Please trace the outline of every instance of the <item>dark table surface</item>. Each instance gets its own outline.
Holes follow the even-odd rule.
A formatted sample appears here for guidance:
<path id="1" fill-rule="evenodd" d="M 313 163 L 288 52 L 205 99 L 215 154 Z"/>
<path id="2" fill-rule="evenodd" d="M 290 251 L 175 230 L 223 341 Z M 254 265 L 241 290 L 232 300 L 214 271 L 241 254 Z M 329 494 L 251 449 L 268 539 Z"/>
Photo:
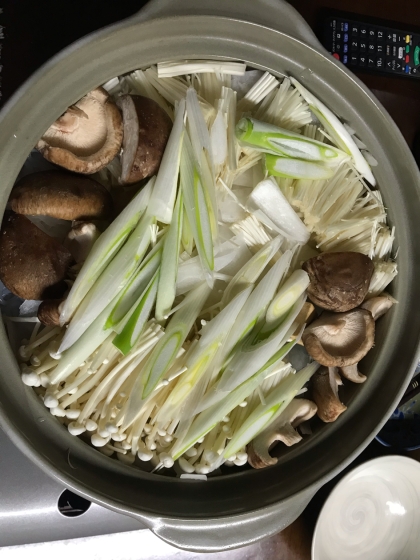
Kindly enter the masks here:
<path id="1" fill-rule="evenodd" d="M 50 57 L 77 39 L 99 28 L 130 16 L 140 9 L 146 2 L 139 0 L 106 1 L 102 0 L 73 0 L 69 2 L 62 0 L 0 0 L 0 36 L 0 76 L 1 106 L 25 80 L 29 76 Z M 233 551 L 226 553 L 225 558 L 241 558 L 288 560 L 305 560 L 310 558 L 310 545 L 316 521 L 323 504 L 338 480 L 354 467 L 377 456 L 394 453 L 393 449 L 385 448 L 374 440 L 357 459 L 347 469 L 318 492 L 300 518 L 282 533 L 242 551 Z M 327 9 L 349 11 L 359 15 L 362 20 L 364 16 L 378 17 L 395 22 L 394 27 L 420 31 L 420 2 L 416 0 L 354 0 L 350 3 L 343 0 L 289 0 L 317 32 Z M 401 130 L 409 146 L 413 146 L 414 140 L 420 129 L 420 80 L 413 80 L 360 73 L 359 78 L 372 90 L 388 111 Z"/>

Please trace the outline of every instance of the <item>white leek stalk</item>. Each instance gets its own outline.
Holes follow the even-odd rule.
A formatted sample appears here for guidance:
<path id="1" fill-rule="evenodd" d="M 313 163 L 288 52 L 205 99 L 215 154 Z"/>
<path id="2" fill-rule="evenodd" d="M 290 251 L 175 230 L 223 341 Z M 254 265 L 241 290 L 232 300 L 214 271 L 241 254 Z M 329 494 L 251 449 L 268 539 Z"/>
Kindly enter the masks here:
<path id="1" fill-rule="evenodd" d="M 135 227 L 140 219 L 149 202 L 151 192 L 156 178 L 152 178 L 147 184 L 133 199 L 97 240 L 84 263 L 77 277 L 63 306 L 60 317 L 60 322 L 62 325 L 67 324 L 70 319 L 83 299 L 92 287 L 100 275 L 125 242 L 127 238 Z"/>
<path id="2" fill-rule="evenodd" d="M 282 241 L 281 237 L 276 237 L 263 246 L 238 272 L 230 282 L 223 294 L 221 303 L 223 307 L 230 299 L 247 285 L 255 283 L 263 272 L 268 264 L 280 248 Z"/>
<path id="3" fill-rule="evenodd" d="M 197 248 L 207 283 L 211 286 L 213 285 L 214 257 L 213 236 L 211 223 L 215 219 L 210 215 L 213 211 L 198 169 L 195 163 L 191 143 L 186 132 L 185 132 L 183 147 L 181 155 L 181 186 L 184 198 L 184 203 L 189 222 Z"/>
<path id="4" fill-rule="evenodd" d="M 168 62 L 162 62 L 157 64 L 158 76 L 160 78 L 164 78 L 177 76 L 181 76 L 187 74 L 193 74 L 213 72 L 219 74 L 237 75 L 241 76 L 245 74 L 246 64 L 237 62 L 209 60 L 182 60 L 184 61 Z"/>
<path id="5" fill-rule="evenodd" d="M 262 181 L 255 187 L 250 196 L 248 202 L 248 208 L 254 214 L 256 209 L 263 213 L 256 215 L 262 222 L 265 215 L 268 219 L 270 224 L 274 224 L 277 231 L 300 244 L 305 244 L 309 241 L 310 233 L 306 227 L 287 200 L 274 179 L 270 178 Z"/>
<path id="6" fill-rule="evenodd" d="M 113 339 L 113 343 L 124 355 L 128 354 L 138 341 L 143 332 L 155 302 L 158 289 L 159 274 L 159 270 L 156 270 L 153 276 L 138 300 L 128 314 L 128 320 L 124 322 L 124 326 L 119 334 Z"/>
<path id="7" fill-rule="evenodd" d="M 306 290 L 310 282 L 308 274 L 302 270 L 295 270 L 292 274 L 283 284 L 268 308 L 266 315 L 266 322 L 269 324 L 273 324 L 282 319 L 291 307 Z"/>
<path id="8" fill-rule="evenodd" d="M 165 235 L 163 248 L 158 290 L 157 294 L 155 316 L 158 321 L 162 321 L 167 317 L 175 299 L 177 274 L 183 222 L 183 199 L 181 191 L 178 195 L 171 224 L 169 229 Z"/>
<path id="9" fill-rule="evenodd" d="M 112 300 L 128 283 L 141 262 L 149 246 L 151 239 L 151 232 L 152 218 L 145 213 L 130 236 L 127 242 L 110 263 L 100 276 L 82 304 L 76 312 L 65 333 L 59 349 L 60 353 L 69 348 L 86 330 L 95 319 Z"/>
<path id="10" fill-rule="evenodd" d="M 359 172 L 373 187 L 377 184 L 369 165 L 346 128 L 332 111 L 314 95 L 295 79 L 291 78 L 293 84 L 309 105 L 310 108 L 334 141 L 340 148 L 352 157 L 356 168 Z"/>
<path id="11" fill-rule="evenodd" d="M 209 288 L 205 283 L 187 295 L 183 306 L 174 314 L 165 330 L 165 334 L 157 345 L 145 366 L 143 374 L 144 382 L 143 398 L 146 398 L 155 388 L 161 380 L 166 372 L 172 364 L 202 308 L 210 292 Z"/>
<path id="12" fill-rule="evenodd" d="M 175 120 L 164 152 L 148 207 L 148 214 L 153 217 L 158 221 L 167 224 L 171 223 L 173 209 L 175 202 L 177 188 L 184 127 L 185 100 L 181 100 L 176 111 Z"/>
<path id="13" fill-rule="evenodd" d="M 203 437 L 218 423 L 235 408 L 247 398 L 258 386 L 267 374 L 267 368 L 269 368 L 277 361 L 284 357 L 294 346 L 296 342 L 290 342 L 277 352 L 272 361 L 268 360 L 266 364 L 253 376 L 229 393 L 221 400 L 200 413 L 194 420 L 183 441 L 177 442 L 177 450 L 171 454 L 175 460 L 196 443 L 199 439 Z"/>
<path id="14" fill-rule="evenodd" d="M 333 176 L 334 172 L 332 168 L 322 164 L 288 157 L 277 156 L 270 154 L 265 154 L 263 161 L 266 171 L 269 175 L 286 178 L 295 179 L 303 179 L 316 180 L 327 179 Z"/>
<path id="15" fill-rule="evenodd" d="M 313 362 L 298 372 L 294 375 L 290 375 L 281 381 L 278 386 L 265 397 L 265 404 L 259 404 L 240 427 L 224 450 L 223 456 L 226 458 L 236 453 L 245 446 L 277 418 L 317 370 L 320 366 L 317 362 Z"/>
<path id="16" fill-rule="evenodd" d="M 260 151 L 279 156 L 305 160 L 315 162 L 321 162 L 327 165 L 338 166 L 343 160 L 348 159 L 348 155 L 340 150 L 331 145 L 316 141 L 302 135 L 247 117 L 240 120 L 236 127 L 236 136 L 241 143 Z"/>

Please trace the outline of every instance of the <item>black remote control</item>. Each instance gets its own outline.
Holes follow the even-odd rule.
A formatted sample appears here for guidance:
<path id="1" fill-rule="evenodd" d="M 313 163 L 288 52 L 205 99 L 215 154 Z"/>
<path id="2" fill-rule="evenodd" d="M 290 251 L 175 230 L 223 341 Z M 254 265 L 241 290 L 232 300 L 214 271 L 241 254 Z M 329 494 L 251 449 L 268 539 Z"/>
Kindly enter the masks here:
<path id="1" fill-rule="evenodd" d="M 332 55 L 353 70 L 362 70 L 415 78 L 420 78 L 420 33 L 398 29 L 372 23 L 369 23 L 339 15 L 341 16 L 329 16 L 324 22 L 324 31 L 323 44 Z"/>

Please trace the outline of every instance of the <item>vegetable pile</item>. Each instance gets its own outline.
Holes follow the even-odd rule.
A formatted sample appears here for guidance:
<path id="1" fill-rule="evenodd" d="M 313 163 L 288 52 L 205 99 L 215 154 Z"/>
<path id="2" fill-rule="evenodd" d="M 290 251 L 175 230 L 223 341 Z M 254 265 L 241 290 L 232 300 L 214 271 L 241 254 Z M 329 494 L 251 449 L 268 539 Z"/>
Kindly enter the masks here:
<path id="1" fill-rule="evenodd" d="M 386 211 L 369 165 L 376 163 L 354 132 L 297 81 L 247 69 L 243 63 L 202 61 L 163 64 L 114 79 L 85 96 L 55 122 L 36 146 L 46 159 L 66 169 L 42 172 L 23 177 L 12 191 L 9 212 L 2 225 L 0 279 L 12 293 L 26 299 L 42 300 L 31 336 L 21 342 L 18 354 L 24 384 L 32 386 L 51 412 L 75 437 L 80 435 L 105 454 L 129 464 L 141 464 L 156 471 L 175 466 L 178 473 L 207 475 L 225 465 L 265 467 L 278 461 L 268 453 L 277 441 L 291 446 L 303 438 L 296 429 L 301 423 L 309 434 L 308 422 L 316 413 L 323 422 L 334 421 L 346 408 L 337 394 L 343 379 L 362 384 L 366 377 L 358 371 L 358 363 L 374 344 L 375 321 L 396 302 L 384 290 L 398 272 L 391 255 L 395 232 L 386 224 Z M 72 229 L 59 241 L 38 228 L 34 215 L 66 220 Z M 306 347 L 306 366 L 296 372 L 286 357 L 296 343 Z M 50 274 L 38 273 L 40 261 L 50 263 Z M 35 230 L 39 231 L 35 256 L 30 254 Z"/>

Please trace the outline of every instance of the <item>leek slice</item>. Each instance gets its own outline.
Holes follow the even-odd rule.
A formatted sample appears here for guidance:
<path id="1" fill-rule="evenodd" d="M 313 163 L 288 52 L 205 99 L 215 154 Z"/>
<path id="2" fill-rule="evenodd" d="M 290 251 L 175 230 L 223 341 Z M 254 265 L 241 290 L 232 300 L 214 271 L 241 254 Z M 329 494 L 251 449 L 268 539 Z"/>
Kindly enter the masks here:
<path id="1" fill-rule="evenodd" d="M 145 213 L 125 244 L 103 272 L 98 279 L 88 295 L 85 302 L 79 307 L 68 327 L 59 348 L 59 352 L 62 352 L 70 347 L 77 339 L 81 337 L 88 327 L 111 301 L 118 294 L 124 289 L 141 262 L 149 246 L 151 239 L 151 226 L 153 222 L 153 218 Z"/>
<path id="2" fill-rule="evenodd" d="M 183 222 L 183 202 L 182 191 L 178 195 L 171 224 L 168 231 L 165 235 L 162 254 L 162 258 L 156 304 L 155 316 L 158 321 L 164 320 L 170 311 L 176 295 L 176 283 L 180 248 Z"/>
<path id="3" fill-rule="evenodd" d="M 320 142 L 299 134 L 277 127 L 274 125 L 246 117 L 241 119 L 236 126 L 236 136 L 241 143 L 260 151 L 279 156 L 305 160 L 315 162 L 321 162 L 327 165 L 337 165 L 349 157 L 347 154 L 331 145 Z"/>
<path id="4" fill-rule="evenodd" d="M 357 146 L 354 140 L 338 117 L 315 96 L 294 78 L 291 78 L 292 83 L 309 105 L 311 110 L 319 120 L 328 133 L 339 147 L 353 158 L 354 164 L 357 170 L 372 186 L 376 186 L 376 181 L 368 163 Z"/>
<path id="5" fill-rule="evenodd" d="M 259 404 L 240 427 L 224 450 L 223 455 L 226 458 L 236 453 L 245 446 L 277 418 L 317 370 L 321 366 L 317 362 L 313 362 L 295 374 L 288 376 L 279 383 L 278 386 L 265 397 L 265 404 Z"/>
<path id="6" fill-rule="evenodd" d="M 154 177 L 140 191 L 120 214 L 100 236 L 94 245 L 83 265 L 77 277 L 63 306 L 60 317 L 60 324 L 63 325 L 67 324 L 83 299 L 95 283 L 98 278 L 125 242 L 130 234 L 137 224 L 146 208 L 148 204 L 155 179 Z"/>

